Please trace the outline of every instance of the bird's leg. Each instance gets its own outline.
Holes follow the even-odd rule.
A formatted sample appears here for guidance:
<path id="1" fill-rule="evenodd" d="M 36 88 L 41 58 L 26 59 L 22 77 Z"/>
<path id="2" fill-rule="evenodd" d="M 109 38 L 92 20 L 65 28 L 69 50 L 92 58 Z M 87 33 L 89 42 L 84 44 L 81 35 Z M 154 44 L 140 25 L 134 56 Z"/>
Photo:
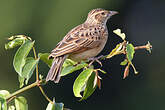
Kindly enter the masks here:
<path id="1" fill-rule="evenodd" d="M 102 54 L 101 56 L 89 58 L 88 61 L 90 61 L 90 63 L 88 65 L 89 68 L 95 61 L 100 64 L 101 67 L 102 65 L 102 63 L 98 60 L 104 56 Z"/>

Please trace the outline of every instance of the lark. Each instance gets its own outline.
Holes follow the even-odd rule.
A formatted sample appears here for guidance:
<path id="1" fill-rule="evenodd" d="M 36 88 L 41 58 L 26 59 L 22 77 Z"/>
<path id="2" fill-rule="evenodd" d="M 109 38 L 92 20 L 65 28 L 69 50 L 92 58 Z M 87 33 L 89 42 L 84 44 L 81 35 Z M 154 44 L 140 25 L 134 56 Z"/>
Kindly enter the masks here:
<path id="1" fill-rule="evenodd" d="M 46 81 L 50 81 L 48 80 L 54 81 L 54 83 L 58 83 L 59 81 L 61 76 L 60 75 L 62 68 L 62 66 L 66 58 L 72 59 L 74 61 L 81 62 L 79 61 L 90 59 L 90 58 L 94 58 L 96 56 L 101 52 L 105 45 L 107 41 L 108 37 L 108 30 L 106 24 L 108 19 L 112 16 L 118 13 L 119 12 L 114 11 L 110 11 L 99 8 L 98 9 L 94 9 L 89 12 L 86 21 L 82 24 L 79 25 L 71 30 L 56 46 L 51 52 L 50 56 L 49 54 L 49 59 L 52 58 L 53 58 L 52 66 L 51 67 L 46 78 Z"/>

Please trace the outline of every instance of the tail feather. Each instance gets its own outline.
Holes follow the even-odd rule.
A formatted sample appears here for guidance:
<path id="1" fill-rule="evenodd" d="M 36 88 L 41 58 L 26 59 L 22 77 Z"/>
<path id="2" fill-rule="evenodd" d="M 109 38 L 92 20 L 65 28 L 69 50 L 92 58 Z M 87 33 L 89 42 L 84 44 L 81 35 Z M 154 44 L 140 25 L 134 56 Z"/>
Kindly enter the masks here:
<path id="1" fill-rule="evenodd" d="M 60 79 L 61 76 L 60 75 L 62 68 L 62 66 L 66 58 L 66 55 L 62 55 L 64 56 L 55 57 L 53 60 L 52 66 L 51 67 L 46 78 L 46 81 L 50 81 L 49 80 L 56 82 L 54 83 L 58 83 Z"/>

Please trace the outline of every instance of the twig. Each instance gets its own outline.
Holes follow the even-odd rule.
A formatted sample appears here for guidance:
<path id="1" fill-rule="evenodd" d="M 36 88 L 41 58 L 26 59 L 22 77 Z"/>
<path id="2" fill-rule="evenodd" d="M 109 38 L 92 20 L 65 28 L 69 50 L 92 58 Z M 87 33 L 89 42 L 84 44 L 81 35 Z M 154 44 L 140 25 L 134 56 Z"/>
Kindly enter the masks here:
<path id="1" fill-rule="evenodd" d="M 15 98 L 17 97 L 15 96 L 12 97 L 7 100 L 7 104 L 8 103 Z"/>
<path id="2" fill-rule="evenodd" d="M 39 76 L 38 67 L 38 63 L 36 66 L 36 78 L 37 82 L 39 80 Z M 35 47 L 33 47 L 33 51 L 35 59 L 37 59 L 36 50 L 35 52 Z"/>
<path id="3" fill-rule="evenodd" d="M 53 100 L 52 102 L 51 100 L 45 93 L 43 89 L 40 84 L 39 82 L 37 86 L 39 87 L 39 88 L 44 97 L 51 103 L 53 104 Z M 38 64 L 36 66 L 36 82 L 39 81 L 39 77 Z M 37 56 L 35 49 L 35 47 L 33 47 L 33 51 L 35 59 L 38 59 Z"/>
<path id="4" fill-rule="evenodd" d="M 35 82 L 29 85 L 24 87 L 21 89 L 20 89 L 17 91 L 13 93 L 7 97 L 6 96 L 6 100 L 7 100 L 25 91 L 38 85 L 38 83 L 41 83 L 42 81 L 41 79 L 39 82 Z"/>
<path id="5" fill-rule="evenodd" d="M 43 95 L 49 102 L 53 104 L 53 101 L 51 101 L 44 91 L 42 87 L 40 86 L 38 86 L 40 90 Z"/>
<path id="6" fill-rule="evenodd" d="M 135 50 L 144 49 L 146 49 L 146 45 L 142 46 L 138 46 L 134 47 Z"/>
<path id="7" fill-rule="evenodd" d="M 138 46 L 134 47 L 134 50 L 146 49 L 147 50 L 151 53 L 152 45 L 148 42 L 147 44 L 142 46 Z M 114 54 L 111 55 L 113 56 L 109 56 L 109 58 L 113 58 L 111 57 L 122 54 L 126 54 L 126 42 L 123 42 L 122 45 L 123 45 L 122 50 L 119 51 Z M 102 57 L 99 59 L 102 60 L 106 59 L 108 55 L 106 55 Z"/>
<path id="8" fill-rule="evenodd" d="M 142 46 L 138 46 L 134 47 L 135 50 L 144 49 L 149 50 L 147 51 L 151 52 L 152 46 L 149 41 L 146 45 Z"/>

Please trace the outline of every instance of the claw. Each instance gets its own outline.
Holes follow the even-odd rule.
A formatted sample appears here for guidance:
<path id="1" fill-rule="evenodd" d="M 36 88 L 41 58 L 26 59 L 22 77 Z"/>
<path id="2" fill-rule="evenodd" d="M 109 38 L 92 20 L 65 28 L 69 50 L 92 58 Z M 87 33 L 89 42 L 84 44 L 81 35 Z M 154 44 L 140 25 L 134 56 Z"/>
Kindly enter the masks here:
<path id="1" fill-rule="evenodd" d="M 91 61 L 88 66 L 89 68 L 95 61 L 100 64 L 101 68 L 102 67 L 102 63 L 98 60 L 104 56 L 102 54 L 101 56 L 89 58 L 88 60 Z"/>

